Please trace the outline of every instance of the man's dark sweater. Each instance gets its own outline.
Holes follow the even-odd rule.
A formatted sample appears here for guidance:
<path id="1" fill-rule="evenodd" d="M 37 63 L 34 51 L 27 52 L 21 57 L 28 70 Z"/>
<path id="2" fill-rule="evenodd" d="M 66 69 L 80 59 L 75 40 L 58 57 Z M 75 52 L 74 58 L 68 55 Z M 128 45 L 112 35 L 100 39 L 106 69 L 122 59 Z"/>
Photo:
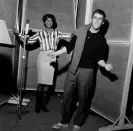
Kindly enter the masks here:
<path id="1" fill-rule="evenodd" d="M 79 64 L 79 66 L 77 67 L 84 68 L 92 68 L 90 69 L 97 67 L 97 64 L 99 60 L 105 60 L 105 52 L 107 49 L 107 45 L 106 40 L 104 36 L 100 35 L 100 33 L 91 33 L 88 29 L 85 42 L 81 58 Z M 75 46 L 75 42 L 71 42 L 69 45 L 68 43 L 67 50 L 68 53 L 72 51 L 73 50 Z M 76 37 L 75 35 L 74 37 Z M 82 42 L 81 44 L 83 44 Z"/>

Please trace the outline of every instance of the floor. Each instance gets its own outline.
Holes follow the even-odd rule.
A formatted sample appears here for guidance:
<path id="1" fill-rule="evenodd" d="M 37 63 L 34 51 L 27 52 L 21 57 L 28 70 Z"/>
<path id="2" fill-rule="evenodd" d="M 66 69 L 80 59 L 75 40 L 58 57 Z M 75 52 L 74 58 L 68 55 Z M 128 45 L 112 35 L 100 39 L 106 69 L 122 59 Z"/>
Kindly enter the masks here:
<path id="1" fill-rule="evenodd" d="M 53 131 L 53 129 L 51 128 L 53 124 L 57 123 L 60 119 L 60 105 L 62 97 L 62 95 L 55 93 L 57 94 L 54 94 L 48 106 L 48 108 L 50 112 L 46 113 L 47 112 L 41 112 L 38 114 L 34 112 L 35 100 L 35 92 L 33 91 L 31 91 L 25 94 L 25 98 L 29 98 L 30 100 L 30 102 L 27 107 L 22 107 L 20 114 L 19 113 L 18 109 L 19 109 L 17 105 L 13 104 L 10 104 L 6 103 L 1 106 L 0 107 L 0 131 Z M 81 129 L 81 131 L 99 131 L 99 128 L 104 127 L 111 125 L 113 124 L 98 115 L 91 111 L 85 124 Z M 72 124 L 71 122 L 68 129 L 63 129 L 60 131 L 68 131 L 72 128 Z"/>

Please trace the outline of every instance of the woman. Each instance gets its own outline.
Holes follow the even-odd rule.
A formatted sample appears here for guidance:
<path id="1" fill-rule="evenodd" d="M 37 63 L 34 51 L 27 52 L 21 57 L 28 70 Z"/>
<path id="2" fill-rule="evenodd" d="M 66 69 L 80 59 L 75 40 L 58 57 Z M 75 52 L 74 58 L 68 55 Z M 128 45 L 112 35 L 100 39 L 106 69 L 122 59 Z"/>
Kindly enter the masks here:
<path id="1" fill-rule="evenodd" d="M 53 91 L 52 88 L 54 80 L 55 68 L 52 63 L 56 63 L 56 58 L 51 58 L 47 55 L 51 52 L 55 52 L 57 49 L 57 45 L 60 39 L 65 39 L 69 40 L 71 38 L 71 34 L 65 33 L 59 32 L 61 31 L 56 30 L 57 26 L 57 24 L 55 16 L 51 14 L 47 14 L 43 16 L 42 19 L 44 25 L 44 29 L 38 32 L 34 35 L 28 38 L 28 39 L 27 43 L 30 44 L 36 43 L 39 39 L 40 46 L 40 50 L 37 61 L 37 81 L 38 85 L 36 95 L 36 101 L 35 112 L 39 113 L 41 109 L 46 112 L 48 112 L 48 110 L 46 106 L 51 96 Z M 23 40 L 23 35 L 19 35 L 21 39 L 22 38 Z"/>

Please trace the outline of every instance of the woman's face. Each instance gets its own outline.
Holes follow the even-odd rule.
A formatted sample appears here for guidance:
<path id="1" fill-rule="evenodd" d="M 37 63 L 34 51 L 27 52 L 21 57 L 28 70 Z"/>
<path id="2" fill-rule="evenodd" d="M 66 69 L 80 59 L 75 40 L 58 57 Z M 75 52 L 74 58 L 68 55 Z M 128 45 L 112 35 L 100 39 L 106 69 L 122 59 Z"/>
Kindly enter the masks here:
<path id="1" fill-rule="evenodd" d="M 47 18 L 45 22 L 46 29 L 47 28 L 52 28 L 53 24 L 53 22 L 51 18 Z"/>

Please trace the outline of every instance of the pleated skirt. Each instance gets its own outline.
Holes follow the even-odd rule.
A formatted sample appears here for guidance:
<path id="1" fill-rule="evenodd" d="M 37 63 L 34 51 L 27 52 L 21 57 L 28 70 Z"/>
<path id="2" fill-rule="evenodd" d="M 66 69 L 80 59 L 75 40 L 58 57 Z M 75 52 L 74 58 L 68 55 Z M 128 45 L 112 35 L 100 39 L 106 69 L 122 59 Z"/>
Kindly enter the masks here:
<path id="1" fill-rule="evenodd" d="M 51 64 L 52 62 L 56 62 L 56 58 L 52 59 L 49 57 L 48 58 L 48 53 L 50 52 L 54 52 L 50 50 L 48 51 L 40 51 L 38 56 L 37 63 L 37 83 L 42 84 L 53 85 L 53 81 L 54 77 L 55 69 Z"/>

